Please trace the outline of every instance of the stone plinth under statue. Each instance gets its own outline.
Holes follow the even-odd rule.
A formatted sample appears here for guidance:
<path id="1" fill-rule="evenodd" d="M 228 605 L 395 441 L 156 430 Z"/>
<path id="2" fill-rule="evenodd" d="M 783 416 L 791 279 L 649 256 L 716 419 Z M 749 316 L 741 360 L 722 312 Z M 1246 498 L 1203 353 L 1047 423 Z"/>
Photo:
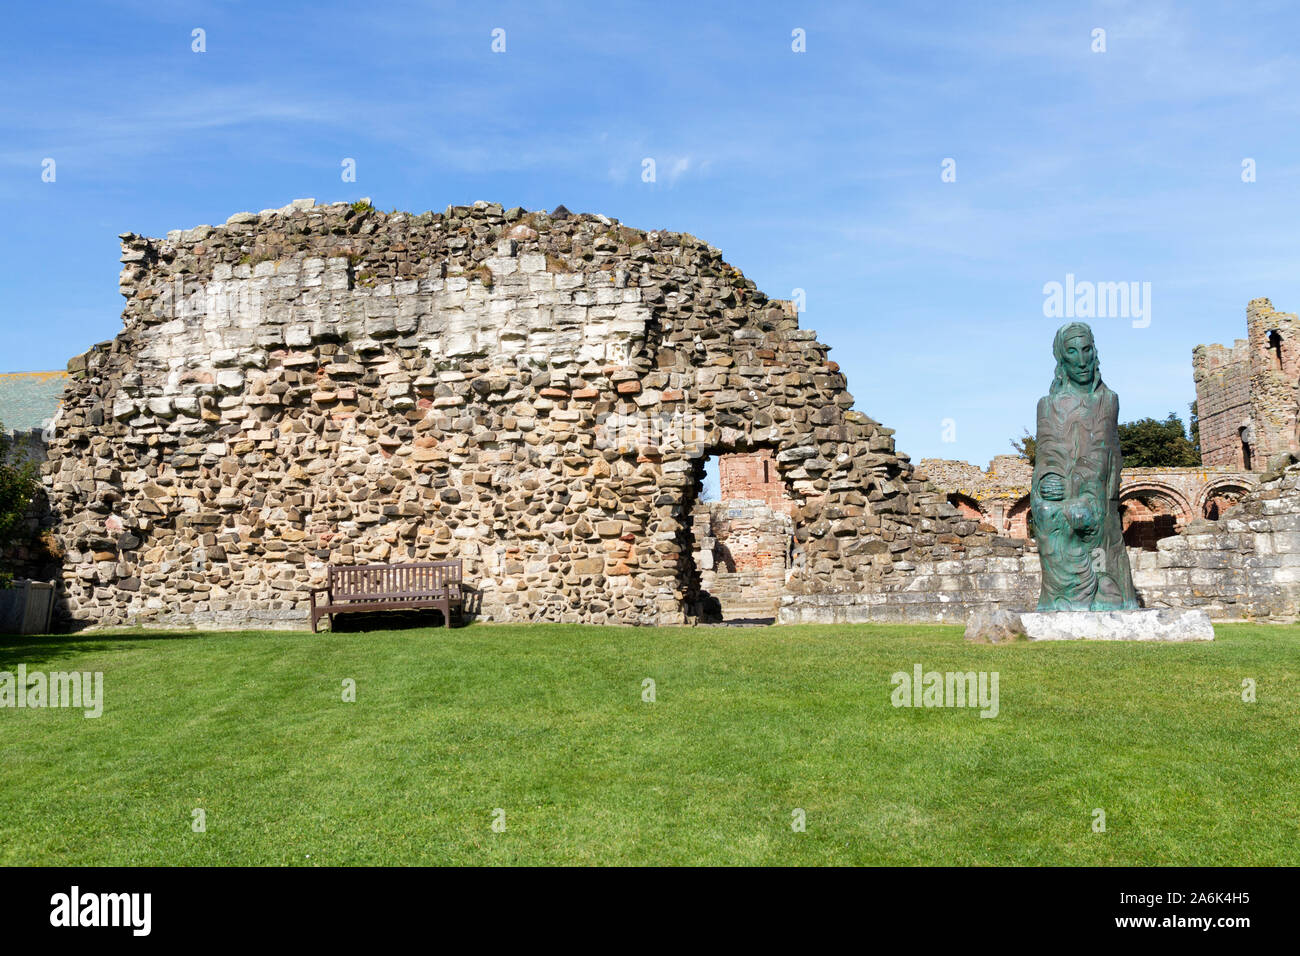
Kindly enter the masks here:
<path id="1" fill-rule="evenodd" d="M 1174 642 L 1214 640 L 1214 631 L 1207 613 L 1201 610 L 1173 609 L 1137 609 L 1108 611 L 1042 612 L 1023 613 L 1019 616 L 1026 637 L 1033 641 L 1080 640 L 1170 641 Z"/>
<path id="2" fill-rule="evenodd" d="M 1021 612 L 979 609 L 968 618 L 965 636 L 969 641 L 999 644 L 1020 640 L 1041 641 L 1085 640 L 1182 642 L 1214 640 L 1214 631 L 1208 614 L 1202 610 L 1150 608 L 1132 610 Z"/>

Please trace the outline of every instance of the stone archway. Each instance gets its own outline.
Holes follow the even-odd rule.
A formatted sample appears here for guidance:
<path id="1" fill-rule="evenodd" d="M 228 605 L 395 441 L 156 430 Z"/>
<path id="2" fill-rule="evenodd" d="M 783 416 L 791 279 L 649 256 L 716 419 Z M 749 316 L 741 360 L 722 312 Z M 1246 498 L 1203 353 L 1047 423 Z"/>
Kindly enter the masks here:
<path id="1" fill-rule="evenodd" d="M 681 590 L 686 597 L 686 613 L 705 623 L 774 623 L 794 559 L 794 525 L 795 501 L 780 474 L 774 446 L 760 445 L 748 448 L 707 454 L 700 457 L 695 473 L 694 498 L 688 509 L 690 518 L 683 552 Z M 719 493 L 717 501 L 702 500 L 701 493 L 706 460 L 717 462 Z"/>
<path id="2" fill-rule="evenodd" d="M 1120 501 L 1120 510 L 1125 543 L 1128 547 L 1154 551 L 1159 540 L 1177 534 L 1194 515 L 1185 497 L 1173 487 L 1153 482 L 1145 482 L 1122 490 Z"/>
<path id="3" fill-rule="evenodd" d="M 958 510 L 962 519 L 980 522 L 984 519 L 979 503 L 976 499 L 964 494 L 955 492 L 947 495 L 948 503 Z"/>
<path id="4" fill-rule="evenodd" d="M 1016 501 L 1007 511 L 1003 530 L 1006 535 L 1012 537 L 1026 539 L 1030 538 L 1032 533 L 1032 519 L 1030 503 L 1030 497 L 1026 495 Z"/>
<path id="5" fill-rule="evenodd" d="M 1217 520 L 1223 517 L 1224 513 L 1236 504 L 1253 489 L 1255 484 L 1239 477 L 1235 477 L 1209 483 L 1201 493 L 1198 509 L 1199 515 L 1208 520 Z"/>

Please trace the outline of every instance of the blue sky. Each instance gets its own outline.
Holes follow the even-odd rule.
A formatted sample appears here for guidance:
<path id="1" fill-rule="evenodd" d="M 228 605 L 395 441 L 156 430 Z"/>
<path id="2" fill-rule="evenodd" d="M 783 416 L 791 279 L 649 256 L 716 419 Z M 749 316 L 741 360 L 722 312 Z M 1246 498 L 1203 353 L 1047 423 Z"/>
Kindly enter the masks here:
<path id="1" fill-rule="evenodd" d="M 1051 379 L 1050 339 L 1060 320 L 1043 316 L 1043 285 L 1071 274 L 1090 282 L 1151 282 L 1151 325 L 1137 329 L 1127 317 L 1094 319 L 1105 380 L 1120 394 L 1123 419 L 1185 411 L 1192 398 L 1191 347 L 1243 336 L 1246 301 L 1267 295 L 1280 310 L 1300 311 L 1296 237 L 1300 226 L 1300 98 L 1295 92 L 1300 15 L 1285 4 L 609 3 L 354 3 L 130 2 L 14 6 L 0 35 L 0 195 L 7 220 L 0 236 L 1 371 L 48 369 L 121 329 L 117 232 L 157 235 L 310 196 L 322 202 L 370 196 L 378 207 L 423 211 L 483 199 L 527 207 L 606 213 L 638 228 L 688 231 L 712 243 L 772 297 L 806 290 L 804 324 L 831 346 L 861 410 L 896 429 L 900 451 L 987 463 L 1032 421 L 1034 404 Z M 356 159 L 357 183 L 340 181 L 343 158 Z M 641 181 L 643 158 L 656 159 L 657 182 Z M 206 30 L 206 53 L 191 52 L 193 28 Z M 505 29 L 506 52 L 492 53 L 492 29 Z M 56 182 L 41 182 L 43 159 L 56 160 Z M 806 53 L 791 51 L 794 29 L 806 31 Z M 956 182 L 941 181 L 944 159 L 956 160 Z M 1256 161 L 1256 182 L 1241 181 L 1245 158 Z M 1105 29 L 1106 52 L 1093 52 L 1095 28 Z"/>

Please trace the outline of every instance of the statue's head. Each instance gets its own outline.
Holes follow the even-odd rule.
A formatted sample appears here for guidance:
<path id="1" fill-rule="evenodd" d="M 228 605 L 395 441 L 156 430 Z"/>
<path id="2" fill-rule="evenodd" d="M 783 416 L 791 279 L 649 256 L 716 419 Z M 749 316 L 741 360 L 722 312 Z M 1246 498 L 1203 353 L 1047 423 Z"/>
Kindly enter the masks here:
<path id="1" fill-rule="evenodd" d="M 1067 382 L 1093 392 L 1101 383 L 1098 356 L 1091 328 L 1085 323 L 1073 322 L 1062 326 L 1056 333 L 1053 344 L 1053 353 L 1056 360 L 1056 368 L 1050 393 L 1058 392 Z"/>

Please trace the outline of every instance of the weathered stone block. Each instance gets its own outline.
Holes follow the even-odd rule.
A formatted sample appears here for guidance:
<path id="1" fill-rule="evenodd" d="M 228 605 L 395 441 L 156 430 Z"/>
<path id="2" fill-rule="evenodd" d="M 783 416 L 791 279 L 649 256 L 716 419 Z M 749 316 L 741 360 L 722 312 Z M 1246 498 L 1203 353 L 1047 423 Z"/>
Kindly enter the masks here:
<path id="1" fill-rule="evenodd" d="M 1140 609 L 1129 611 L 1104 611 L 1028 612 L 1019 616 L 1028 639 L 1036 641 L 1059 640 L 1117 640 L 1174 642 L 1214 640 L 1214 632 L 1208 614 L 1199 610 Z"/>

